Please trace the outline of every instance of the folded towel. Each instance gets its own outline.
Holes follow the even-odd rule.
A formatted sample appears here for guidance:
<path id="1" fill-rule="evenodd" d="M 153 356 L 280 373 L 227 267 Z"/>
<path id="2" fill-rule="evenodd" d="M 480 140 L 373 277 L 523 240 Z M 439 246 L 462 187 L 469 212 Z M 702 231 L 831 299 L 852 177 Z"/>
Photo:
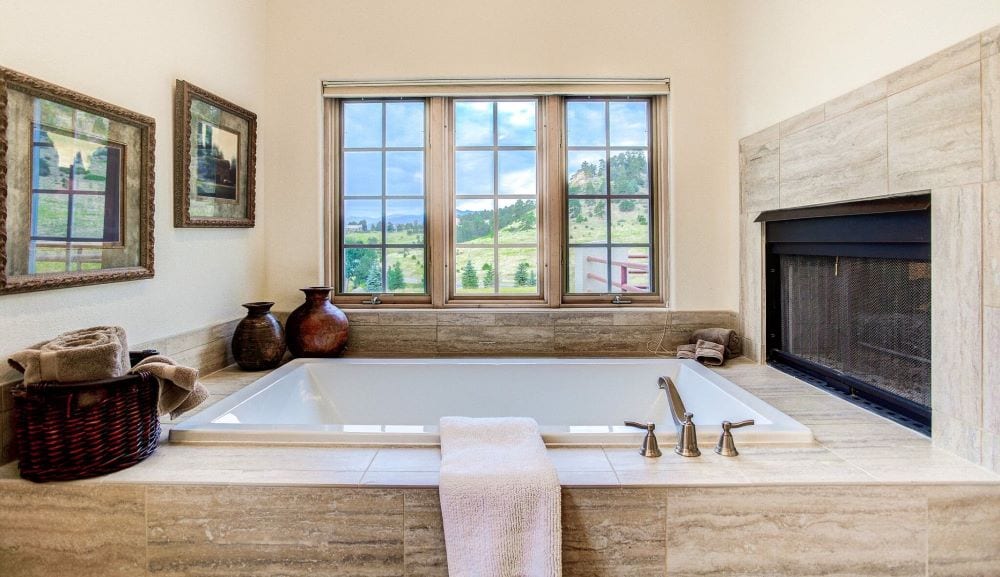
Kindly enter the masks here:
<path id="1" fill-rule="evenodd" d="M 696 352 L 697 344 L 684 344 L 677 346 L 676 357 L 679 359 L 696 359 Z"/>
<path id="2" fill-rule="evenodd" d="M 725 346 L 709 341 L 699 340 L 696 345 L 695 359 L 703 364 L 713 366 L 719 366 L 723 365 L 725 357 Z"/>
<path id="3" fill-rule="evenodd" d="M 154 355 L 143 359 L 134 366 L 130 372 L 134 373 L 143 372 L 148 372 L 158 380 L 159 384 L 158 411 L 160 415 L 169 413 L 171 418 L 175 418 L 198 405 L 208 397 L 208 390 L 198 381 L 199 371 L 196 369 L 177 365 L 172 359 L 162 355 Z"/>
<path id="4" fill-rule="evenodd" d="M 737 357 L 742 354 L 742 344 L 740 336 L 733 329 L 717 328 L 707 328 L 694 331 L 689 341 L 692 345 L 700 340 L 712 342 L 721 345 L 725 346 L 725 358 L 729 359 Z"/>
<path id="5" fill-rule="evenodd" d="M 440 431 L 442 456 L 439 489 L 446 544 L 449 577 L 559 577 L 561 572 L 561 489 L 555 468 L 549 459 L 536 422 L 529 418 L 483 418 L 445 417 L 440 420 Z"/>
<path id="6" fill-rule="evenodd" d="M 128 372 L 130 367 L 126 335 L 123 328 L 115 326 L 99 326 L 65 333 L 47 341 L 40 342 L 12 355 L 8 360 L 9 365 L 24 374 L 23 379 L 26 385 L 45 381 L 72 382 L 99 380 L 123 376 Z"/>

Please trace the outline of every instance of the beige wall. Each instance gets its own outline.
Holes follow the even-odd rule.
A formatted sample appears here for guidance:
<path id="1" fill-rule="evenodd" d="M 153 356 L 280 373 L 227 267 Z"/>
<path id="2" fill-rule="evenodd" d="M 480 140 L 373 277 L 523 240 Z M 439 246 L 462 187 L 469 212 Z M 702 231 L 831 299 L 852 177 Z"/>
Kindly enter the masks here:
<path id="1" fill-rule="evenodd" d="M 728 129 L 725 113 L 728 105 L 727 2 L 630 1 L 626 10 L 601 1 L 447 0 L 432 2 L 391 2 L 383 0 L 348 0 L 332 3 L 319 0 L 284 0 L 268 2 L 267 49 L 268 105 L 261 124 L 263 140 L 269 143 L 269 153 L 263 160 L 271 177 L 268 198 L 262 200 L 261 211 L 268 215 L 268 293 L 283 309 L 301 301 L 297 288 L 319 282 L 323 275 L 320 103 L 320 80 L 482 77 L 585 77 L 668 76 L 672 79 L 671 114 L 671 305 L 678 309 L 736 309 L 736 192 L 727 188 L 727 174 L 735 170 L 734 135 Z"/>
<path id="2" fill-rule="evenodd" d="M 189 0 L 120 2 L 111 0 L 65 1 L 8 0 L 0 3 L 0 64 L 156 118 L 155 197 L 155 279 L 0 297 L 0 358 L 22 346 L 65 330 L 98 324 L 116 323 L 125 326 L 133 342 L 147 341 L 240 316 L 242 302 L 263 298 L 262 228 L 268 224 L 268 213 L 260 214 L 257 230 L 202 230 L 173 228 L 172 92 L 175 78 L 185 79 L 258 112 L 263 108 L 264 5 L 236 0 Z M 272 188 L 262 172 L 258 178 L 259 190 Z M 261 143 L 259 155 L 268 155 L 267 143 Z"/>

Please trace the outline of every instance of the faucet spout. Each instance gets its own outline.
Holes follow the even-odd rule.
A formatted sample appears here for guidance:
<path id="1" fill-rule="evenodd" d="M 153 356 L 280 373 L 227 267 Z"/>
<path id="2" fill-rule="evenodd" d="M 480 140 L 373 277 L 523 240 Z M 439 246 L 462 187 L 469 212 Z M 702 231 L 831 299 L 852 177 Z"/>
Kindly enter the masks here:
<path id="1" fill-rule="evenodd" d="M 661 376 L 658 380 L 658 385 L 660 389 L 665 391 L 672 419 L 677 429 L 677 444 L 675 448 L 675 453 L 687 457 L 697 457 L 701 454 L 697 444 L 696 428 L 693 422 L 693 413 L 688 412 L 680 395 L 671 378 L 666 376 Z"/>

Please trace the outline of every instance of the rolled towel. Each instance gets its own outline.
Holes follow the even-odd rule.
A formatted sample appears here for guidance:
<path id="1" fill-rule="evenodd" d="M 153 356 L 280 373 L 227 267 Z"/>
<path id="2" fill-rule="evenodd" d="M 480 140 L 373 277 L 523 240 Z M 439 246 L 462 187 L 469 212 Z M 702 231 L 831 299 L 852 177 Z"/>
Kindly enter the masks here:
<path id="1" fill-rule="evenodd" d="M 707 328 L 705 329 L 699 329 L 693 332 L 689 342 L 693 344 L 703 340 L 725 346 L 725 359 L 736 358 L 742 354 L 742 344 L 740 336 L 733 329 L 717 328 Z"/>
<path id="2" fill-rule="evenodd" d="M 208 390 L 197 380 L 200 372 L 196 369 L 177 365 L 172 359 L 162 355 L 153 355 L 140 361 L 131 369 L 131 373 L 148 372 L 159 381 L 158 411 L 160 415 L 169 413 L 171 418 L 175 418 L 198 405 L 208 397 Z"/>
<path id="3" fill-rule="evenodd" d="M 8 360 L 11 367 L 23 373 L 23 379 L 26 385 L 45 381 L 68 382 L 99 380 L 123 376 L 128 373 L 130 366 L 126 334 L 123 328 L 116 326 L 98 326 L 64 333 L 48 341 L 40 342 L 12 355 Z"/>
<path id="4" fill-rule="evenodd" d="M 723 345 L 708 341 L 700 340 L 696 344 L 696 350 L 695 357 L 698 361 L 710 366 L 719 366 L 723 365 L 725 357 L 725 348 Z"/>
<path id="5" fill-rule="evenodd" d="M 695 359 L 697 346 L 696 344 L 685 344 L 677 346 L 676 357 L 679 359 Z"/>
<path id="6" fill-rule="evenodd" d="M 529 418 L 481 418 L 445 417 L 440 420 L 440 429 L 442 457 L 439 488 L 449 577 L 559 577 L 561 573 L 561 489 L 555 468 L 549 459 L 536 422 Z"/>

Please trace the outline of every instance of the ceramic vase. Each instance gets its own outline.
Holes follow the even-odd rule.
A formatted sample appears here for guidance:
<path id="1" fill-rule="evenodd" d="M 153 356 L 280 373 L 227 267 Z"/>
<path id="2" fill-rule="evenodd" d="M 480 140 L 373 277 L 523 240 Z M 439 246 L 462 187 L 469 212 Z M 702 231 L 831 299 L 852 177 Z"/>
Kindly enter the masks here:
<path id="1" fill-rule="evenodd" d="M 310 287 L 301 289 L 306 295 L 306 301 L 291 313 L 286 323 L 286 338 L 289 351 L 296 357 L 334 357 L 340 355 L 346 346 L 348 337 L 348 320 L 346 315 L 330 301 L 331 287 Z"/>
<path id="2" fill-rule="evenodd" d="M 254 302 L 242 304 L 248 311 L 247 315 L 236 327 L 232 341 L 232 352 L 237 363 L 244 370 L 252 371 L 272 369 L 280 364 L 286 349 L 284 332 L 280 323 L 270 311 L 274 302 Z"/>

